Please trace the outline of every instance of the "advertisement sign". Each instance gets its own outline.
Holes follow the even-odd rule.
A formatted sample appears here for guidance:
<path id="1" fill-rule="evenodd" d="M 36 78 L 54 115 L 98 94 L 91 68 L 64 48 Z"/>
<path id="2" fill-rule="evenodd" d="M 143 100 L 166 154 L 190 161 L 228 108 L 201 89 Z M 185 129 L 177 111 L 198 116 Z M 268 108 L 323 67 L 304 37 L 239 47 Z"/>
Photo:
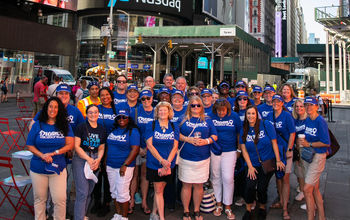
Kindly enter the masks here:
<path id="1" fill-rule="evenodd" d="M 198 62 L 198 69 L 208 69 L 208 61 L 207 57 L 199 57 Z"/>
<path id="2" fill-rule="evenodd" d="M 150 69 L 151 65 L 143 65 L 143 69 L 148 70 Z"/>
<path id="3" fill-rule="evenodd" d="M 221 22 L 225 24 L 233 24 L 234 22 L 234 1 L 236 0 L 203 0 L 203 5 L 202 12 Z"/>
<path id="4" fill-rule="evenodd" d="M 27 0 L 27 1 L 50 6 L 57 7 L 63 9 L 75 11 L 77 10 L 77 0 Z"/>
<path id="5" fill-rule="evenodd" d="M 137 64 L 131 64 L 131 68 L 136 69 L 138 69 L 139 65 Z"/>
<path id="6" fill-rule="evenodd" d="M 278 16 L 278 22 L 280 22 L 280 39 L 278 39 L 281 45 L 280 46 L 280 51 L 278 55 L 280 57 L 288 56 L 287 55 L 287 0 L 279 0 L 275 3 L 277 3 L 276 10 Z"/>
<path id="7" fill-rule="evenodd" d="M 127 65 L 123 64 L 118 64 L 118 68 L 123 69 L 125 69 L 125 66 Z"/>

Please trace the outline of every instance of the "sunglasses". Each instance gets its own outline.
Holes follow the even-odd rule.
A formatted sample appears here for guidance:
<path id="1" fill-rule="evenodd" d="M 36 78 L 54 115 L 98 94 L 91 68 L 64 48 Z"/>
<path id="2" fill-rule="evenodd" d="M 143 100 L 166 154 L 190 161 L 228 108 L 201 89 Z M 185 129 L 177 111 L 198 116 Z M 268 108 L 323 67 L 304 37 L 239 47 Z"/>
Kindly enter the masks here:
<path id="1" fill-rule="evenodd" d="M 196 92 L 197 93 L 190 93 L 190 96 L 198 96 L 200 94 Z"/>
<path id="2" fill-rule="evenodd" d="M 202 106 L 199 104 L 191 104 L 191 108 L 196 108 L 194 107 L 200 108 Z"/>
<path id="3" fill-rule="evenodd" d="M 244 88 L 246 87 L 242 85 L 238 85 L 238 86 L 235 87 L 237 88 Z"/>
<path id="4" fill-rule="evenodd" d="M 125 84 L 127 82 L 125 81 L 117 80 L 117 83 L 121 83 Z"/>
<path id="5" fill-rule="evenodd" d="M 243 101 L 241 100 L 247 101 L 249 99 L 247 97 L 243 97 L 241 98 L 242 97 L 238 98 L 238 101 Z"/>
<path id="6" fill-rule="evenodd" d="M 123 115 L 119 115 L 118 117 L 117 115 L 117 120 L 124 119 L 122 120 L 128 119 L 128 116 Z"/>
<path id="7" fill-rule="evenodd" d="M 150 100 L 151 100 L 151 97 L 143 97 L 142 96 L 141 101 Z"/>

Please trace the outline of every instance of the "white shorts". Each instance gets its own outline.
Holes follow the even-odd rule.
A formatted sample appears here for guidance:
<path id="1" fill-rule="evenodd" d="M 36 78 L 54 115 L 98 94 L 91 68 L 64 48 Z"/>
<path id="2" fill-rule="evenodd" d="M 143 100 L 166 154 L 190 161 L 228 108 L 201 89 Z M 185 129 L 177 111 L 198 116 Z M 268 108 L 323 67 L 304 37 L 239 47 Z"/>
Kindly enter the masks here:
<path id="1" fill-rule="evenodd" d="M 326 159 L 326 153 L 318 154 L 320 153 L 315 153 L 315 154 L 311 163 L 307 165 L 307 169 L 305 177 L 305 183 L 312 185 L 315 185 L 318 181 L 325 167 Z"/>
<path id="2" fill-rule="evenodd" d="M 179 156 L 178 172 L 179 178 L 182 182 L 189 183 L 204 183 L 208 180 L 209 176 L 210 158 L 200 161 L 191 161 L 183 159 Z"/>
<path id="3" fill-rule="evenodd" d="M 125 174 L 122 178 L 119 173 L 120 168 L 113 168 L 107 165 L 107 169 L 106 169 L 110 186 L 111 197 L 116 200 L 116 201 L 121 203 L 128 202 L 130 199 L 130 191 L 129 189 L 131 180 L 133 176 L 134 167 L 127 167 L 126 170 Z"/>

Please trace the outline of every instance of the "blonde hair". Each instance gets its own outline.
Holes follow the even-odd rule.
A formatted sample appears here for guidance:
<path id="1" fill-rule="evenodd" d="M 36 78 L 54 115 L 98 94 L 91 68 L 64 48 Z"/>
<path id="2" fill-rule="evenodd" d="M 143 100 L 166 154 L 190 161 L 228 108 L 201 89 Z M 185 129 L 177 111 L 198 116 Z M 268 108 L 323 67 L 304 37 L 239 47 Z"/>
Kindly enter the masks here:
<path id="1" fill-rule="evenodd" d="M 192 105 L 194 101 L 200 102 L 198 103 L 201 105 L 200 118 L 201 121 L 205 121 L 205 115 L 203 103 L 200 97 L 198 96 L 192 96 L 189 100 L 187 109 L 185 113 L 185 116 L 183 122 L 182 121 L 181 125 L 184 121 L 189 120 L 192 118 L 191 107 L 191 103 Z"/>
<path id="2" fill-rule="evenodd" d="M 154 113 L 154 119 L 157 120 L 159 119 L 159 111 L 160 107 L 167 107 L 169 112 L 168 119 L 171 120 L 174 116 L 174 112 L 170 103 L 163 101 L 162 101 L 158 103 L 155 108 Z"/>
<path id="3" fill-rule="evenodd" d="M 298 99 L 294 102 L 293 107 L 292 115 L 294 119 L 298 119 L 303 120 L 307 118 L 307 114 L 306 111 L 305 111 L 303 116 L 301 117 L 300 118 L 296 111 L 296 104 L 298 103 L 302 103 L 300 104 L 304 105 L 304 100 Z"/>
<path id="4" fill-rule="evenodd" d="M 282 85 L 279 91 L 280 94 L 282 94 L 282 91 L 285 86 L 286 86 L 290 89 L 291 93 L 291 97 L 292 99 L 297 97 L 294 91 L 294 90 L 290 84 L 285 83 L 285 84 Z M 283 95 L 282 97 L 284 98 Z"/>

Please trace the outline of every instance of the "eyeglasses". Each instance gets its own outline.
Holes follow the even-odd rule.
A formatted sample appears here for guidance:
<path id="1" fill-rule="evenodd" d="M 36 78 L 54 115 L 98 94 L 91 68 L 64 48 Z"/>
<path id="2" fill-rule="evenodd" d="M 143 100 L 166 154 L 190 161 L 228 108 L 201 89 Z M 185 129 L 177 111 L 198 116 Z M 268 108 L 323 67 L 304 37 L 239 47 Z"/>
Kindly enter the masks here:
<path id="1" fill-rule="evenodd" d="M 126 82 L 127 81 L 117 80 L 117 83 L 121 83 L 125 84 Z"/>
<path id="2" fill-rule="evenodd" d="M 200 108 L 202 106 L 199 104 L 191 104 L 191 108 L 196 108 L 194 107 Z"/>
<path id="3" fill-rule="evenodd" d="M 90 111 L 86 113 L 90 115 L 95 114 L 99 114 L 99 112 L 97 111 Z"/>
<path id="4" fill-rule="evenodd" d="M 151 100 L 151 97 L 143 97 L 142 96 L 141 101 L 150 100 Z"/>
<path id="5" fill-rule="evenodd" d="M 190 93 L 190 96 L 198 96 L 200 94 L 197 92 L 193 93 Z"/>
<path id="6" fill-rule="evenodd" d="M 118 117 L 117 115 L 117 120 L 124 119 L 122 120 L 128 119 L 128 116 L 123 115 L 119 115 Z"/>
<path id="7" fill-rule="evenodd" d="M 243 101 L 241 100 L 247 101 L 249 99 L 246 97 L 240 97 L 239 96 L 238 101 Z"/>
<path id="8" fill-rule="evenodd" d="M 252 93 L 256 93 L 260 94 L 262 92 L 256 91 Z"/>

